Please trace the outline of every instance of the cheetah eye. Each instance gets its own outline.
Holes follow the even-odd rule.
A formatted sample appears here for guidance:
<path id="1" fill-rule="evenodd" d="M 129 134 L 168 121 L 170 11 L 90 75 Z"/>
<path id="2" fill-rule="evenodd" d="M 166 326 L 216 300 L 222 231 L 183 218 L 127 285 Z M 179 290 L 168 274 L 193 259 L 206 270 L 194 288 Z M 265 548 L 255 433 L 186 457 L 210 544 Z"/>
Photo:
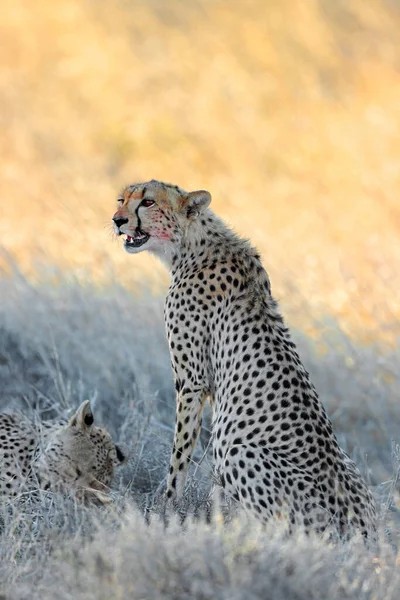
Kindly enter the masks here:
<path id="1" fill-rule="evenodd" d="M 154 205 L 155 203 L 155 201 L 150 199 L 145 199 L 141 202 L 140 206 L 146 207 L 146 208 Z"/>
<path id="2" fill-rule="evenodd" d="M 117 201 L 118 204 L 122 205 L 124 202 L 124 198 L 118 198 Z"/>

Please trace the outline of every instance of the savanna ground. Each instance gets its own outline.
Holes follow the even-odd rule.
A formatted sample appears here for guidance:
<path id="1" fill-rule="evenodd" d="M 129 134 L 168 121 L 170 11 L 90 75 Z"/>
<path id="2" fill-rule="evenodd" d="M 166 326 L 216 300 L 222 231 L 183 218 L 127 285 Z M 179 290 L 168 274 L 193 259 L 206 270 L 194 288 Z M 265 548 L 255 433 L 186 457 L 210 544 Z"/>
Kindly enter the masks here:
<path id="1" fill-rule="evenodd" d="M 48 0 L 4 0 L 0 25 L 0 165 L 0 237 L 2 246 L 0 292 L 0 410 L 38 411 L 45 419 L 64 414 L 89 397 L 97 420 L 131 448 L 130 463 L 117 474 L 111 508 L 89 510 L 57 496 L 25 497 L 2 507 L 0 550 L 0 591 L 6 599 L 95 598 L 153 598 L 396 599 L 400 596 L 398 490 L 400 459 L 399 354 L 400 280 L 399 123 L 400 113 L 400 4 L 393 0 L 334 0 L 162 1 Z M 259 247 L 271 277 L 273 290 L 298 342 L 300 351 L 333 421 L 339 440 L 367 477 L 380 502 L 383 535 L 380 546 L 369 553 L 359 541 L 336 545 L 299 534 L 287 541 L 275 524 L 266 533 L 237 514 L 225 526 L 217 510 L 207 525 L 208 494 L 211 478 L 208 422 L 203 429 L 193 464 L 187 498 L 166 530 L 154 502 L 166 473 L 174 421 L 174 394 L 162 316 L 162 299 L 169 277 L 151 256 L 126 256 L 110 231 L 115 196 L 123 184 L 152 177 L 174 182 L 187 189 L 206 188 L 212 192 L 214 210 Z"/>

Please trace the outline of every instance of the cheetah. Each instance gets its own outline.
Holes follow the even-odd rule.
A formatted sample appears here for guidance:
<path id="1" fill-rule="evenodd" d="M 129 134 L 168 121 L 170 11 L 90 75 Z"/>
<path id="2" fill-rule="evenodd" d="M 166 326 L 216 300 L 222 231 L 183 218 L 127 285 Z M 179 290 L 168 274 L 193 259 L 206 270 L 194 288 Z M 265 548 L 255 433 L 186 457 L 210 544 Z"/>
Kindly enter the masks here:
<path id="1" fill-rule="evenodd" d="M 89 400 L 81 404 L 68 423 L 44 421 L 40 423 L 25 419 L 21 414 L 0 414 L 0 495 L 4 497 L 16 496 L 24 491 L 30 491 L 38 487 L 66 492 L 74 492 L 78 501 L 101 503 L 109 503 L 108 486 L 113 476 L 114 468 L 126 462 L 126 452 L 114 444 L 108 432 L 94 425 L 94 419 Z"/>
<path id="2" fill-rule="evenodd" d="M 188 193 L 177 186 L 153 180 L 127 186 L 118 197 L 118 206 L 113 218 L 114 233 L 125 236 L 124 249 L 132 255 L 147 249 L 162 260 L 171 272 L 171 283 L 165 303 L 165 320 L 177 395 L 175 431 L 166 490 L 167 497 L 174 501 L 182 495 L 192 454 L 202 422 L 202 412 L 206 399 L 210 400 L 213 411 L 212 427 L 214 468 L 225 493 L 242 504 L 245 510 L 265 522 L 274 516 L 283 519 L 291 530 L 296 523 L 310 531 L 336 530 L 342 536 L 357 530 L 367 537 L 375 528 L 376 509 L 373 497 L 356 466 L 339 446 L 330 422 L 271 293 L 270 282 L 256 249 L 229 229 L 209 208 L 211 197 L 209 192 L 202 190 Z"/>

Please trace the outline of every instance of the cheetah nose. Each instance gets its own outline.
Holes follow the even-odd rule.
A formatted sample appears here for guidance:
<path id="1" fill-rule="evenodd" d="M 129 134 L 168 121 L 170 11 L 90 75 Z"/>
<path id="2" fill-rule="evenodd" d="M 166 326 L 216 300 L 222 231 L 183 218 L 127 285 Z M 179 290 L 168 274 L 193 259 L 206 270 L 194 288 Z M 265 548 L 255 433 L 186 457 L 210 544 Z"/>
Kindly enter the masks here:
<path id="1" fill-rule="evenodd" d="M 113 220 L 117 227 L 119 228 L 123 225 L 127 223 L 129 219 L 127 218 L 122 217 L 118 216 L 114 216 L 112 220 Z"/>

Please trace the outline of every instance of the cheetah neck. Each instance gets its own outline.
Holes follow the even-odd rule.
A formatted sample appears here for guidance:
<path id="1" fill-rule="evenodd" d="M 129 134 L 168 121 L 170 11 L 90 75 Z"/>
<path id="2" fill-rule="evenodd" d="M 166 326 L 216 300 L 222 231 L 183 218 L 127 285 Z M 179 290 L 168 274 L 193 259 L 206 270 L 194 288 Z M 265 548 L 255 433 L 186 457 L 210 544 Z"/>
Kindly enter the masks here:
<path id="1" fill-rule="evenodd" d="M 186 223 L 182 231 L 182 235 L 173 248 L 172 256 L 170 253 L 169 269 L 173 273 L 184 265 L 194 267 L 198 266 L 208 259 L 215 261 L 227 254 L 238 251 L 245 251 L 255 255 L 256 252 L 247 241 L 242 239 L 238 236 L 220 219 L 211 210 L 206 209 L 197 219 Z"/>
<path id="2" fill-rule="evenodd" d="M 257 250 L 247 240 L 240 237 L 227 226 L 208 208 L 198 219 L 188 224 L 179 243 L 175 245 L 174 250 L 169 267 L 173 283 L 187 276 L 191 273 L 214 268 L 218 265 L 226 265 L 231 263 L 237 271 L 241 288 L 247 289 L 252 299 L 253 304 L 262 304 L 264 312 L 270 316 L 274 323 L 282 324 L 283 320 L 279 312 L 278 306 L 271 294 L 271 288 L 268 274 L 264 268 Z"/>
<path id="3" fill-rule="evenodd" d="M 170 242 L 168 242 L 163 244 L 158 247 L 151 249 L 150 252 L 160 260 L 169 271 L 171 271 L 174 260 L 176 253 L 176 245 Z"/>

